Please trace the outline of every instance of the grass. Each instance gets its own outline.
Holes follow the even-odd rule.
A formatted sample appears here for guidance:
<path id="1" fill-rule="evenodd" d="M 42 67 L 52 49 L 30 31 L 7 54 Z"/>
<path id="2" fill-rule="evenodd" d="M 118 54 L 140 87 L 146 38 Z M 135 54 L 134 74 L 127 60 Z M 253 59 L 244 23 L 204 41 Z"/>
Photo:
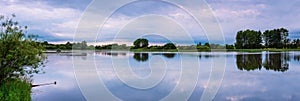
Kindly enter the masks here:
<path id="1" fill-rule="evenodd" d="M 13 79 L 5 80 L 5 81 L 0 83 L 0 101 L 31 101 L 31 83 L 29 81 L 20 79 L 19 78 L 17 79 Z"/>
<path id="2" fill-rule="evenodd" d="M 268 48 L 264 49 L 228 49 L 227 51 L 242 52 L 260 52 L 264 51 L 277 52 L 293 51 L 300 51 L 300 49 L 279 49 L 271 48 Z"/>

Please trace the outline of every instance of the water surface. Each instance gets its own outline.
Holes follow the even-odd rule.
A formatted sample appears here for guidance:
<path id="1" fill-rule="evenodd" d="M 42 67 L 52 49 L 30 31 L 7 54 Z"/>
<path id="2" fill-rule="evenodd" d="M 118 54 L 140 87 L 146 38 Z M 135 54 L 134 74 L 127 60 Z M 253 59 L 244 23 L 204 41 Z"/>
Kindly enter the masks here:
<path id="1" fill-rule="evenodd" d="M 65 100 L 79 101 L 86 100 L 77 83 L 74 72 L 72 61 L 72 57 L 77 60 L 88 61 L 93 60 L 95 66 L 99 77 L 103 82 L 107 91 L 118 99 L 127 101 L 136 100 L 150 101 L 163 99 L 171 93 L 172 93 L 179 83 L 183 83 L 187 85 L 194 86 L 191 81 L 188 80 L 180 81 L 181 74 L 183 69 L 186 69 L 192 72 L 195 71 L 195 67 L 199 68 L 198 70 L 199 74 L 197 83 L 188 100 L 194 101 L 199 100 L 204 90 L 208 86 L 207 83 L 212 67 L 212 60 L 225 59 L 226 63 L 219 63 L 226 65 L 223 81 L 218 92 L 213 100 L 221 101 L 226 100 L 230 101 L 259 100 L 263 100 L 282 101 L 291 100 L 295 101 L 300 100 L 300 86 L 298 86 L 300 82 L 300 52 L 263 52 L 251 53 L 229 52 L 221 52 L 181 53 L 175 53 L 145 52 L 141 53 L 123 52 L 88 52 L 88 56 L 64 56 L 57 54 L 48 54 L 48 62 L 44 68 L 45 74 L 34 75 L 34 84 L 48 83 L 50 82 L 57 81 L 57 85 L 40 86 L 32 89 L 32 100 L 53 101 L 67 101 Z M 116 74 L 116 70 L 113 67 L 119 68 L 122 72 L 122 69 L 130 69 L 134 75 L 128 75 L 123 73 Z M 143 79 L 150 78 L 158 82 L 144 82 Z M 182 92 L 178 92 L 178 94 L 188 94 L 187 90 L 183 89 Z M 93 85 L 93 80 L 85 83 L 92 85 L 96 89 L 97 85 Z M 85 70 L 84 64 L 80 69 Z M 137 79 L 129 79 L 133 77 Z M 86 78 L 87 81 L 91 78 Z M 128 66 L 131 68 L 124 68 Z"/>

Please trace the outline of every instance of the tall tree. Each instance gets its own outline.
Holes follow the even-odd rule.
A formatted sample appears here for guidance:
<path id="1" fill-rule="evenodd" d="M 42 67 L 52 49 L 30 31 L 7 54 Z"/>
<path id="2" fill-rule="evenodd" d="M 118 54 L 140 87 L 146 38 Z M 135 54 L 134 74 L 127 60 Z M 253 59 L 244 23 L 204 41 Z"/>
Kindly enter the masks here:
<path id="1" fill-rule="evenodd" d="M 236 38 L 236 42 L 235 45 L 237 49 L 254 49 L 261 48 L 262 39 L 262 35 L 260 31 L 256 31 L 247 29 L 248 30 L 242 31 L 237 32 Z"/>
<path id="2" fill-rule="evenodd" d="M 138 39 L 133 42 L 135 43 L 133 43 L 135 48 L 147 48 L 149 44 L 147 39 L 141 38 Z"/>
<path id="3" fill-rule="evenodd" d="M 290 39 L 288 39 L 288 37 L 289 33 L 287 29 L 283 28 L 279 28 L 281 29 L 266 30 L 263 34 L 263 38 L 265 43 L 265 47 L 270 48 L 282 48 L 286 46 L 287 44 L 288 42 L 289 44 Z"/>
<path id="4" fill-rule="evenodd" d="M 177 49 L 175 45 L 176 44 L 170 43 L 168 43 L 164 45 L 163 48 L 164 49 Z"/>

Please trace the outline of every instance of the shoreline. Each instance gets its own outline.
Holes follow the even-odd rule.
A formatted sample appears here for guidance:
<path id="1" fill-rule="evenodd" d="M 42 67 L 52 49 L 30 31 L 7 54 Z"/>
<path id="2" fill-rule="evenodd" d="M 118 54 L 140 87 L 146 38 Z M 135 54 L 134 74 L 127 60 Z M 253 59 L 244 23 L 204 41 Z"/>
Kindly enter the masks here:
<path id="1" fill-rule="evenodd" d="M 300 51 L 300 49 L 219 49 L 203 50 L 180 50 L 176 49 L 164 50 L 157 50 L 143 49 L 139 49 L 123 50 L 100 50 L 94 49 L 96 50 L 63 50 L 60 52 L 58 52 L 54 50 L 47 50 L 43 52 L 46 53 L 75 53 L 85 51 L 93 51 L 97 52 L 114 51 L 120 51 L 137 52 L 285 52 L 296 51 Z"/>

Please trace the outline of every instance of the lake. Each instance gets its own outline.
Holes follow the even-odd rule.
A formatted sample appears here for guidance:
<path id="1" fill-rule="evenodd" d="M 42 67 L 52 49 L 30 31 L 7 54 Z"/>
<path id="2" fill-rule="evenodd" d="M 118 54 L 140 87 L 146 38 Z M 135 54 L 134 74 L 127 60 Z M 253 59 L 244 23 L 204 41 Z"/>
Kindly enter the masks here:
<path id="1" fill-rule="evenodd" d="M 300 52 L 257 52 L 253 53 L 241 52 L 188 52 L 184 53 L 146 52 L 141 53 L 125 52 L 107 52 L 86 52 L 88 56 L 70 56 L 52 53 L 47 55 L 49 60 L 43 68 L 44 74 L 36 74 L 33 78 L 33 84 L 37 84 L 50 83 L 56 81 L 56 85 L 37 86 L 32 89 L 32 101 L 75 101 L 94 100 L 100 98 L 103 100 L 115 100 L 136 101 L 175 100 L 179 100 L 183 99 L 193 101 L 199 101 L 204 93 L 206 88 L 213 87 L 217 90 L 214 97 L 215 101 L 254 101 L 260 100 L 283 101 L 300 101 Z M 214 85 L 208 82 L 211 80 L 222 81 L 220 85 Z M 211 78 L 211 74 L 217 76 Z"/>

